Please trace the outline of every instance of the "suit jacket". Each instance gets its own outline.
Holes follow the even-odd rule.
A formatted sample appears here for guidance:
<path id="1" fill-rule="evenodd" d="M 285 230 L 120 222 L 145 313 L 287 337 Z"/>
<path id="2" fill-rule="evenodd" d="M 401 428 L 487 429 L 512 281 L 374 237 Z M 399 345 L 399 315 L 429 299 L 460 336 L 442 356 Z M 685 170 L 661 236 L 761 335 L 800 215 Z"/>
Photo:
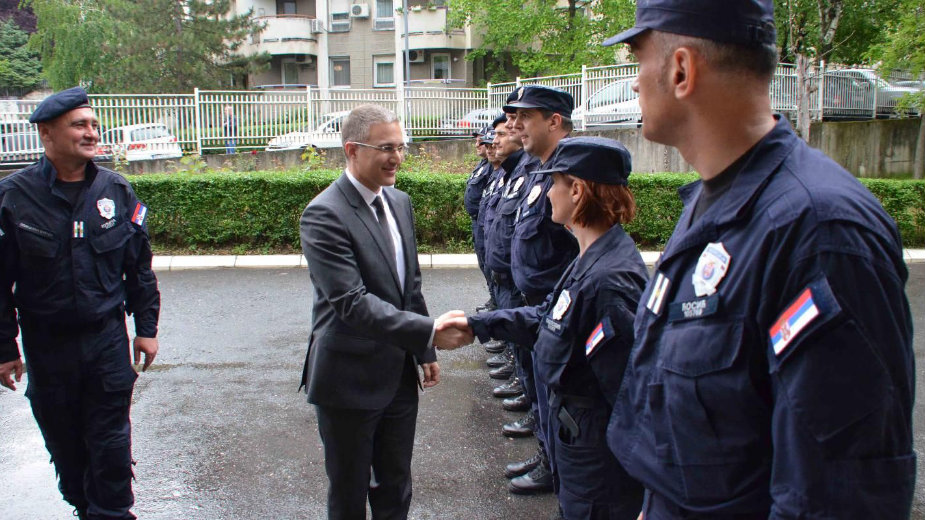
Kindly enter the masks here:
<path id="1" fill-rule="evenodd" d="M 372 210 L 346 176 L 342 175 L 309 203 L 302 215 L 300 225 L 301 242 L 314 288 L 312 327 L 301 385 L 307 386 L 308 402 L 318 405 L 358 409 L 380 409 L 388 405 L 397 391 L 408 352 L 412 354 L 418 363 L 436 362 L 436 353 L 429 343 L 434 323 L 428 314 L 421 290 L 421 276 L 417 253 L 410 199 L 405 192 L 386 186 L 382 191 L 392 211 L 402 238 L 406 270 L 404 287 L 400 287 L 393 254 L 388 248 Z"/>

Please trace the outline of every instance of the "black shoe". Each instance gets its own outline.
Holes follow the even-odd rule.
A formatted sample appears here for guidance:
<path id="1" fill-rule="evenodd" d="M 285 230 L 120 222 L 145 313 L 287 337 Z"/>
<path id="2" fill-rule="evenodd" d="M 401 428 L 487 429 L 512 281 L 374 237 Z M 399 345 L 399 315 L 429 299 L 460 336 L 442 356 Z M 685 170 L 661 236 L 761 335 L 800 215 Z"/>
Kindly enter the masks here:
<path id="1" fill-rule="evenodd" d="M 549 493 L 553 491 L 553 476 L 548 466 L 541 463 L 527 474 L 512 479 L 509 485 L 509 492 L 516 494 L 527 495 Z"/>
<path id="2" fill-rule="evenodd" d="M 516 397 L 523 394 L 523 388 L 519 378 L 513 378 L 512 380 L 495 388 L 492 392 L 495 397 L 500 398 L 505 398 Z"/>
<path id="3" fill-rule="evenodd" d="M 535 468 L 541 463 L 543 457 L 542 448 L 539 448 L 532 457 L 524 461 L 508 464 L 505 468 L 505 477 L 511 479 L 527 474 Z"/>
<path id="4" fill-rule="evenodd" d="M 527 437 L 533 435 L 536 424 L 536 419 L 532 411 L 529 411 L 520 419 L 512 423 L 503 425 L 502 432 L 505 436 L 512 437 Z"/>
<path id="5" fill-rule="evenodd" d="M 492 298 L 489 298 L 486 302 L 476 307 L 476 312 L 482 312 L 496 310 L 497 308 L 496 304 Z"/>
<path id="6" fill-rule="evenodd" d="M 510 361 L 506 353 L 502 352 L 503 353 L 496 354 L 486 360 L 487 367 L 497 368 L 509 363 Z"/>
<path id="7" fill-rule="evenodd" d="M 506 348 L 505 342 L 498 340 L 492 340 L 484 344 L 485 352 L 492 354 L 497 354 L 503 352 Z"/>
<path id="8" fill-rule="evenodd" d="M 524 393 L 516 397 L 507 398 L 502 401 L 502 406 L 505 410 L 515 412 L 524 412 L 530 409 L 531 405 L 530 400 Z"/>
<path id="9" fill-rule="evenodd" d="M 507 364 L 489 371 L 489 378 L 503 380 L 510 378 L 514 371 L 514 367 L 513 363 L 507 363 Z"/>

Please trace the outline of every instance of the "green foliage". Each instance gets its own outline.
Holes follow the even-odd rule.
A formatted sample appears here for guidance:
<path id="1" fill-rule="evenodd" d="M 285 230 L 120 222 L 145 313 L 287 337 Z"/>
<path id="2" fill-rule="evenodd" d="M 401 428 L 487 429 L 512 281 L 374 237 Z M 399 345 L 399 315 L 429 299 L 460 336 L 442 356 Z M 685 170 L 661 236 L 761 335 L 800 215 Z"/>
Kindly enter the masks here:
<path id="1" fill-rule="evenodd" d="M 159 247 L 188 249 L 229 248 L 242 251 L 299 248 L 298 222 L 305 204 L 337 178 L 339 171 L 306 171 L 285 172 L 156 174 L 130 177 L 137 194 L 151 208 L 148 223 L 153 242 Z M 462 203 L 466 180 L 464 175 L 403 172 L 399 174 L 397 187 L 410 194 L 415 213 L 417 239 L 420 251 L 472 251 L 470 221 Z M 676 189 L 698 178 L 693 174 L 636 174 L 629 179 L 639 209 L 635 220 L 626 229 L 642 249 L 663 247 L 683 209 Z M 874 193 L 897 222 L 906 247 L 922 247 L 925 243 L 925 182 L 876 179 L 862 179 L 863 183 Z"/>
<path id="2" fill-rule="evenodd" d="M 38 84 L 40 80 L 41 66 L 38 56 L 27 48 L 28 35 L 17 26 L 12 18 L 0 22 L 0 87 L 29 88 Z"/>
<path id="3" fill-rule="evenodd" d="M 483 37 L 482 46 L 467 55 L 467 59 L 490 58 L 488 66 L 492 81 L 512 80 L 508 65 L 512 64 L 525 76 L 579 72 L 582 64 L 591 66 L 611 64 L 614 60 L 614 50 L 598 45 L 605 39 L 623 28 L 633 26 L 636 3 L 632 0 L 603 0 L 587 3 L 569 0 L 565 8 L 559 8 L 556 3 L 549 0 L 449 0 L 449 25 L 456 27 L 468 24 L 478 29 Z"/>
<path id="4" fill-rule="evenodd" d="M 194 88 L 219 88 L 232 76 L 240 76 L 264 67 L 270 62 L 267 55 L 244 57 L 235 53 L 246 40 L 263 28 L 248 15 L 230 15 L 231 0 L 147 0 L 143 2 L 128 0 L 85 0 L 78 2 L 63 0 L 25 0 L 34 10 L 38 19 L 37 30 L 30 40 L 31 47 L 40 53 L 52 87 L 59 89 L 80 83 L 97 92 L 144 93 L 190 92 Z"/>
<path id="5" fill-rule="evenodd" d="M 914 74 L 919 74 L 925 71 L 925 7 L 920 0 L 901 0 L 901 5 L 890 19 L 886 21 L 886 38 L 882 43 L 873 47 L 870 51 L 870 58 L 882 60 L 884 69 L 904 69 Z M 925 90 L 907 96 L 900 100 L 901 108 L 916 107 L 920 113 L 925 113 Z"/>

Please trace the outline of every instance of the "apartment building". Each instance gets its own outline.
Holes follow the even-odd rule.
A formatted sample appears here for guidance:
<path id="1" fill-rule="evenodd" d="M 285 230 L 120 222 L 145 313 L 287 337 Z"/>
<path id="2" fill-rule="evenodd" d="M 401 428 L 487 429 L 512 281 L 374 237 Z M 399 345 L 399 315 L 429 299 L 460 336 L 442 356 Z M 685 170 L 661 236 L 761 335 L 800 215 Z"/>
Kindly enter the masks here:
<path id="1" fill-rule="evenodd" d="M 400 0 L 236 0 L 232 11 L 238 14 L 249 12 L 266 26 L 263 32 L 241 47 L 241 52 L 248 54 L 267 52 L 272 56 L 271 68 L 248 79 L 248 87 L 293 86 L 311 85 L 326 88 L 389 88 L 405 80 L 405 52 L 407 48 L 411 85 L 423 86 L 468 87 L 484 81 L 484 67 L 481 61 L 467 61 L 465 55 L 479 44 L 477 33 L 470 28 L 451 28 L 447 22 L 447 9 L 443 0 L 407 0 L 407 14 Z"/>

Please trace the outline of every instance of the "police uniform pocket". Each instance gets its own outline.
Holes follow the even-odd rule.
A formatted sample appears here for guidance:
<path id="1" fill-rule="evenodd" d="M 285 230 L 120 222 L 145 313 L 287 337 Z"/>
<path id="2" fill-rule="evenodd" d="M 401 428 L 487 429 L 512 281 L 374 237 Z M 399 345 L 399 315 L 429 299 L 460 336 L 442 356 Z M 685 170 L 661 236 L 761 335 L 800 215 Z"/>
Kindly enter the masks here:
<path id="1" fill-rule="evenodd" d="M 46 270 L 54 267 L 54 260 L 58 255 L 60 245 L 54 234 L 48 231 L 26 223 L 18 223 L 17 228 L 17 241 L 23 259 L 22 267 L 28 270 Z"/>
<path id="2" fill-rule="evenodd" d="M 90 238 L 90 244 L 96 255 L 95 265 L 98 279 L 102 287 L 109 291 L 114 290 L 114 286 L 122 282 L 124 271 L 122 264 L 124 257 L 124 246 L 131 237 L 135 231 L 130 223 L 125 222 Z"/>

